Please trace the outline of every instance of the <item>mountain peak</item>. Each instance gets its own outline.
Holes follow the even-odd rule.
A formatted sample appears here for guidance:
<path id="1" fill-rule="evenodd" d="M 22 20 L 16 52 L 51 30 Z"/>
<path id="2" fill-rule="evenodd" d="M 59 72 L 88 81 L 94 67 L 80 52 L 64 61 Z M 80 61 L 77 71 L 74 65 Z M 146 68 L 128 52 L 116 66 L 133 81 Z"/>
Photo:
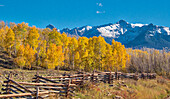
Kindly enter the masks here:
<path id="1" fill-rule="evenodd" d="M 51 24 L 50 24 L 46 26 L 46 28 L 50 28 L 52 30 L 54 28 L 56 28 Z"/>
<path id="2" fill-rule="evenodd" d="M 116 23 L 118 24 L 127 24 L 129 23 L 124 20 L 121 20 Z"/>
<path id="3" fill-rule="evenodd" d="M 152 27 L 154 26 L 153 23 L 151 23 L 147 26 Z"/>

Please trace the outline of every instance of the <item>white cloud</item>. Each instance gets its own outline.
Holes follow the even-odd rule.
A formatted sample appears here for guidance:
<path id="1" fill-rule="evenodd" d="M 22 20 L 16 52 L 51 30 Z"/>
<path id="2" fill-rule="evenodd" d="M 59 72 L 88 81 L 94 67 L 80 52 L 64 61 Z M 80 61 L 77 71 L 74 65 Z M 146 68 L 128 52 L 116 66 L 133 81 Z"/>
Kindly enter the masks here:
<path id="1" fill-rule="evenodd" d="M 104 11 L 98 11 L 100 10 L 96 11 L 97 14 L 102 14 L 106 12 Z M 103 7 L 103 4 L 101 3 L 96 3 L 97 6 L 102 7 Z M 102 9 L 102 8 L 101 7 L 101 9 Z"/>
<path id="2" fill-rule="evenodd" d="M 102 7 L 103 6 L 102 3 L 99 3 L 99 6 Z"/>
<path id="3" fill-rule="evenodd" d="M 0 7 L 6 6 L 4 5 L 0 5 Z"/>
<path id="4" fill-rule="evenodd" d="M 96 11 L 97 14 L 101 14 L 106 12 L 105 11 Z"/>
<path id="5" fill-rule="evenodd" d="M 102 4 L 102 3 L 95 3 L 100 7 L 104 6 Z"/>
<path id="6" fill-rule="evenodd" d="M 96 11 L 97 14 L 101 12 L 97 11 Z"/>

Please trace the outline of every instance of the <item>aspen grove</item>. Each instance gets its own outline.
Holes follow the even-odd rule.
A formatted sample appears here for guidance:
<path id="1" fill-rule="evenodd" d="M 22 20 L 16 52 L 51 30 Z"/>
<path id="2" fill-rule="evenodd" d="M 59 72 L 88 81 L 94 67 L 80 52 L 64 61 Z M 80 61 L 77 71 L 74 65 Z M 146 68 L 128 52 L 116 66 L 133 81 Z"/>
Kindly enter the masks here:
<path id="1" fill-rule="evenodd" d="M 170 58 L 170 53 L 163 51 L 155 50 L 151 51 L 151 50 L 146 51 L 137 49 L 133 50 L 134 49 L 126 49 L 121 43 L 116 41 L 113 38 L 112 44 L 108 44 L 102 36 L 89 38 L 85 37 L 80 37 L 78 38 L 73 36 L 69 36 L 65 33 L 60 33 L 55 28 L 52 30 L 48 28 L 42 29 L 34 27 L 36 26 L 31 27 L 26 23 L 18 23 L 20 24 L 10 23 L 8 27 L 3 21 L 0 24 L 0 46 L 6 51 L 7 51 L 10 56 L 12 55 L 16 56 L 14 60 L 17 66 L 24 69 L 32 69 L 34 66 L 49 69 L 62 69 L 75 70 L 90 71 L 94 70 L 105 71 L 120 71 L 143 72 L 162 72 L 159 74 L 164 74 L 169 75 L 170 67 L 169 68 Z M 159 60 L 159 58 L 162 59 L 163 60 Z"/>

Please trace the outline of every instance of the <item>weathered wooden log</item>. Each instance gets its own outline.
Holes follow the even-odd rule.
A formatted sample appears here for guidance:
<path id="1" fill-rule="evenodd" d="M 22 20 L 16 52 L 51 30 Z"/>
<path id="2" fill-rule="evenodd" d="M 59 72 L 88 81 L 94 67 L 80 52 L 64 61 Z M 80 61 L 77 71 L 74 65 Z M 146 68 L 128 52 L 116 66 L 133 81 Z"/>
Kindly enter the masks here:
<path id="1" fill-rule="evenodd" d="M 18 82 L 18 84 L 26 85 L 30 85 L 41 86 L 68 86 L 65 84 L 61 84 L 49 83 L 32 83 L 22 82 Z M 70 84 L 70 86 L 77 86 L 74 84 Z"/>
<path id="2" fill-rule="evenodd" d="M 4 83 L 8 83 L 10 81 L 4 81 Z"/>
<path id="3" fill-rule="evenodd" d="M 58 82 L 63 81 L 68 81 L 73 78 L 68 78 L 70 79 L 51 79 L 49 80 L 56 81 L 60 81 Z M 44 78 L 46 78 L 45 76 Z"/>
<path id="4" fill-rule="evenodd" d="M 36 76 L 39 78 L 53 83 L 58 83 L 58 82 L 51 80 L 40 76 Z"/>
<path id="5" fill-rule="evenodd" d="M 59 78 L 72 78 L 79 77 L 83 77 L 83 76 L 83 74 L 79 74 L 81 75 L 77 75 L 65 76 L 47 76 L 43 78 L 47 78 L 50 79 Z M 91 76 L 93 74 L 87 74 L 85 75 L 84 76 Z"/>
<path id="6" fill-rule="evenodd" d="M 7 88 L 3 88 L 0 90 L 4 91 L 9 90 Z"/>
<path id="7" fill-rule="evenodd" d="M 9 90 L 17 94 L 19 94 L 17 91 L 12 89 L 13 88 L 8 88 Z"/>
<path id="8" fill-rule="evenodd" d="M 39 86 L 40 89 L 49 89 L 60 90 L 64 90 L 68 88 L 66 87 L 53 87 L 43 86 Z M 38 86 L 24 86 L 27 88 L 36 88 Z"/>
<path id="9" fill-rule="evenodd" d="M 9 94 L 7 93 L 5 92 L 3 93 L 1 94 Z M 11 92 L 8 93 L 10 94 L 14 94 Z"/>
<path id="10" fill-rule="evenodd" d="M 34 93 L 32 91 L 28 89 L 23 86 L 22 86 L 18 83 L 12 80 L 10 80 L 10 81 L 19 87 L 31 93 Z"/>
<path id="11" fill-rule="evenodd" d="M 10 85 L 10 86 L 23 93 L 27 93 L 26 92 L 13 85 Z"/>
<path id="12" fill-rule="evenodd" d="M 57 99 L 58 98 L 54 96 L 57 96 L 57 94 L 47 94 L 49 95 L 44 95 L 40 97 L 44 99 L 45 98 L 52 97 Z"/>
<path id="13" fill-rule="evenodd" d="M 39 79 L 38 82 L 47 83 L 44 81 Z M 35 80 L 31 82 L 36 82 L 37 84 L 37 80 Z"/>
<path id="14" fill-rule="evenodd" d="M 50 93 L 54 93 L 59 94 L 60 92 L 60 91 L 48 90 L 50 92 Z M 41 90 L 39 91 L 41 92 L 48 91 L 46 90 Z M 66 92 L 65 90 L 64 92 Z"/>
<path id="15" fill-rule="evenodd" d="M 35 96 L 35 93 L 21 93 L 19 94 L 10 94 L 0 95 L 0 98 L 5 98 L 16 97 L 29 96 Z M 39 91 L 38 96 L 45 94 L 49 94 L 51 92 L 47 91 L 45 92 L 40 92 Z"/>

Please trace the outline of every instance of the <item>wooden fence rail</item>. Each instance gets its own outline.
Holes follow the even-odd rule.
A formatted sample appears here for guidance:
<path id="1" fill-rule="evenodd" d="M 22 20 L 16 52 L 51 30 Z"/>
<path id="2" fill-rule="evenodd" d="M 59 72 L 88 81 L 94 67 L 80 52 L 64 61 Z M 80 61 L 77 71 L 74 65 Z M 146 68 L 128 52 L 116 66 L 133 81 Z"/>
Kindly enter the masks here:
<path id="1" fill-rule="evenodd" d="M 37 94 L 31 93 L 22 93 L 18 94 L 10 94 L 0 95 L 0 98 L 7 98 L 16 97 L 29 96 L 35 96 Z M 46 94 L 47 94 L 51 93 L 47 91 L 45 92 L 40 92 L 39 91 L 38 96 Z"/>
<path id="2" fill-rule="evenodd" d="M 2 88 L 2 91 L 4 91 L 4 95 L 0 95 L 0 98 L 9 98 L 14 97 L 33 98 L 33 97 L 37 99 L 40 98 L 49 97 L 50 95 L 55 96 L 66 96 L 64 97 L 74 96 L 75 90 L 77 87 L 82 85 L 87 81 L 96 83 L 97 82 L 102 82 L 111 84 L 114 80 L 125 79 L 127 78 L 130 79 L 138 80 L 139 78 L 146 79 L 154 79 L 156 78 L 156 74 L 154 73 L 137 73 L 139 74 L 131 73 L 112 72 L 94 72 L 92 73 L 84 73 L 71 75 L 55 76 L 40 76 L 38 72 L 34 77 L 32 83 L 24 82 L 17 82 L 11 79 L 10 80 L 10 75 L 7 77 L 6 78 L 7 80 L 3 82 L 6 83 L 2 85 L 6 88 Z"/>

